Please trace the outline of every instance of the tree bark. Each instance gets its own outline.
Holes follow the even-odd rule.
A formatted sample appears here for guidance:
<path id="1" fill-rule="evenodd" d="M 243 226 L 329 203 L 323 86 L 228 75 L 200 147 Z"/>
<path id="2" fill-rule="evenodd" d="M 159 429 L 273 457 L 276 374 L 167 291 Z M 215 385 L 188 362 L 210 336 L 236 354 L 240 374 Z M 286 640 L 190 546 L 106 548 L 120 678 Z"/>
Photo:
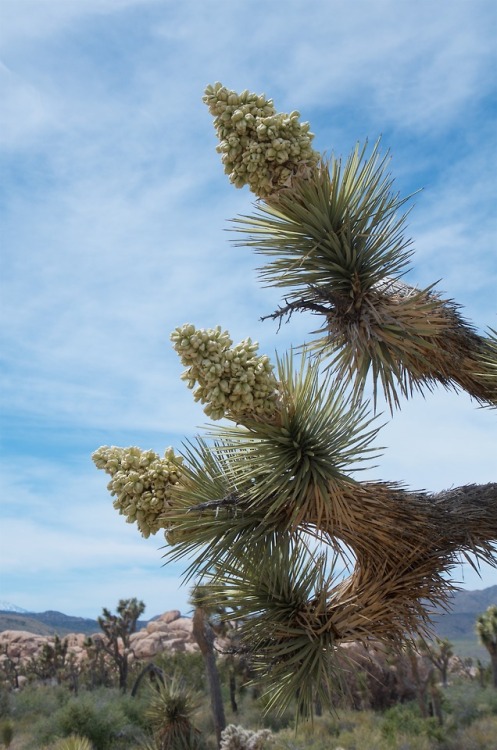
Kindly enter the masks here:
<path id="1" fill-rule="evenodd" d="M 198 644 L 204 659 L 210 694 L 212 712 L 215 728 L 218 747 L 220 747 L 221 739 L 221 734 L 226 725 L 224 709 L 219 674 L 217 667 L 214 648 L 214 633 L 207 620 L 204 609 L 200 607 L 195 607 L 192 624 L 193 626 L 192 630 L 194 637 Z"/>
<path id="2" fill-rule="evenodd" d="M 491 661 L 492 677 L 493 685 L 497 690 L 497 650 L 490 652 Z"/>

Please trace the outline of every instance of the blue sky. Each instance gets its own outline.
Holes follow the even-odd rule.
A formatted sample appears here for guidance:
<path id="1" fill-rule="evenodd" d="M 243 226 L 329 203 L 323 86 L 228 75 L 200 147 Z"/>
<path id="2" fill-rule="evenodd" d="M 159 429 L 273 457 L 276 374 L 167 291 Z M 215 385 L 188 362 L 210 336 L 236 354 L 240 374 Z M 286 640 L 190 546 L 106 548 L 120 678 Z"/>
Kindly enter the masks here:
<path id="1" fill-rule="evenodd" d="M 302 342 L 316 322 L 302 317 L 281 328 L 258 319 L 278 306 L 278 292 L 258 286 L 255 256 L 231 244 L 227 220 L 252 209 L 252 194 L 232 188 L 222 171 L 210 115 L 201 100 L 205 85 L 219 80 L 235 90 L 249 89 L 273 98 L 278 111 L 299 110 L 315 132 L 315 148 L 347 155 L 358 140 L 382 138 L 383 150 L 390 148 L 397 189 L 404 195 L 421 188 L 408 222 L 415 251 L 410 281 L 421 286 L 440 280 L 439 289 L 464 306 L 463 313 L 480 330 L 496 326 L 496 55 L 497 7 L 494 0 L 342 1 L 266 0 L 3 0 L 0 11 L 2 125 L 0 130 L 1 312 L 1 599 L 33 611 L 53 609 L 90 617 L 127 596 L 144 599 L 149 617 L 173 607 L 187 612 L 188 589 L 181 587 L 181 567 L 162 567 L 161 536 L 145 540 L 113 510 L 104 475 L 93 467 L 90 454 L 103 443 L 161 451 L 194 436 L 206 419 L 179 379 L 181 367 L 169 343 L 169 331 L 184 322 L 228 328 L 236 341 L 251 335 L 268 355 Z M 476 407 L 467 396 L 438 390 L 429 396 L 412 398 L 378 436 L 385 453 L 369 477 L 404 482 L 411 488 L 436 491 L 466 483 L 495 481 L 497 431 L 494 412 Z M 497 583 L 497 571 L 484 567 L 481 579 L 466 565 L 454 569 L 454 578 L 467 588 L 482 588 Z"/>

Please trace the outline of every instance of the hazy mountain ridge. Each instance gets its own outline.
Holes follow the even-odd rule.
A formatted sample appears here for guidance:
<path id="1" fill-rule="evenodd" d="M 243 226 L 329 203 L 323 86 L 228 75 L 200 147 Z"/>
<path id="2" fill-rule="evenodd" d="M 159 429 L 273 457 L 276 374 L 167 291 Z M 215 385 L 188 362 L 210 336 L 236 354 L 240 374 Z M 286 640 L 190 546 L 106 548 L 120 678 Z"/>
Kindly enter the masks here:
<path id="1" fill-rule="evenodd" d="M 20 630 L 39 635 L 53 636 L 55 634 L 63 636 L 73 633 L 80 633 L 89 635 L 100 631 L 100 627 L 96 619 L 72 616 L 56 611 L 49 610 L 42 613 L 20 612 L 16 610 L 0 610 L 0 632 L 7 630 Z M 139 620 L 137 624 L 137 630 L 145 627 L 149 621 Z"/>
<path id="2" fill-rule="evenodd" d="M 463 640 L 476 640 L 475 625 L 477 616 L 485 611 L 489 606 L 497 604 L 497 585 L 480 590 L 471 591 L 463 590 L 456 591 L 450 602 L 450 609 L 446 613 L 441 607 L 433 617 L 434 627 L 438 637 L 447 638 L 452 641 Z"/>
<path id="3" fill-rule="evenodd" d="M 481 590 L 460 590 L 455 593 L 454 597 L 451 601 L 451 613 L 455 614 L 471 612 L 478 614 L 486 610 L 489 606 L 497 604 L 497 584 Z"/>

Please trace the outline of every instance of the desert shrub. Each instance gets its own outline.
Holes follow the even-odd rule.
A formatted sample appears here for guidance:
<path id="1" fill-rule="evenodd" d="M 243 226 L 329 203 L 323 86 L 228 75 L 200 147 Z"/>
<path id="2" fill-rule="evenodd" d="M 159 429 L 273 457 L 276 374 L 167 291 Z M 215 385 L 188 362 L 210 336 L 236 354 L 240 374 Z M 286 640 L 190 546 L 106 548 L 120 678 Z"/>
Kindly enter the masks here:
<path id="1" fill-rule="evenodd" d="M 416 704 L 410 703 L 408 704 L 399 704 L 389 709 L 384 713 L 381 728 L 382 735 L 389 743 L 398 743 L 399 737 L 403 735 L 425 737 L 440 742 L 445 738 L 445 731 L 434 718 L 424 718 L 420 715 L 419 710 Z"/>
<path id="2" fill-rule="evenodd" d="M 14 725 L 10 719 L 6 719 L 1 722 L 0 727 L 0 739 L 2 743 L 5 748 L 9 748 L 11 744 L 14 734 Z"/>
<path id="3" fill-rule="evenodd" d="M 248 723 L 244 714 L 243 719 L 244 724 L 260 726 L 273 732 L 277 732 L 288 727 L 294 727 L 295 723 L 295 706 L 289 706 L 283 711 L 279 712 L 271 711 L 267 711 L 267 704 L 269 696 L 263 694 L 253 702 L 252 700 L 253 709 L 248 713 L 252 715 L 254 720 Z"/>
<path id="4" fill-rule="evenodd" d="M 373 736 L 372 726 L 369 720 L 369 712 L 353 713 L 346 712 L 343 717 L 337 715 L 325 714 L 310 721 L 300 723 L 296 729 L 294 724 L 282 730 L 274 735 L 274 745 L 270 745 L 272 750 L 328 750 L 355 748 L 363 748 L 356 741 L 356 733 L 361 723 L 365 722 L 367 726 L 367 738 L 372 742 L 363 746 L 369 750 L 377 750 L 372 740 Z M 348 737 L 350 741 L 348 745 L 344 745 L 341 737 Z"/>
<path id="5" fill-rule="evenodd" d="M 32 719 L 38 716 L 49 716 L 53 714 L 70 699 L 70 694 L 63 686 L 41 686 L 29 685 L 18 692 L 11 694 L 11 712 L 13 717 L 17 719 L 21 719 L 28 716 Z"/>
<path id="6" fill-rule="evenodd" d="M 9 691 L 2 686 L 0 686 L 0 720 L 10 716 L 11 710 L 11 701 Z"/>
<path id="7" fill-rule="evenodd" d="M 481 688 L 477 683 L 466 681 L 452 685 L 445 693 L 444 708 L 449 716 L 452 723 L 459 727 L 464 727 L 469 726 L 478 719 L 487 715 L 497 715 L 497 691 L 491 687 Z"/>
<path id="8" fill-rule="evenodd" d="M 54 719 L 63 735 L 77 732 L 91 740 L 98 750 L 106 748 L 126 722 L 125 716 L 121 708 L 112 703 L 104 705 L 94 702 L 90 695 L 84 695 L 79 698 L 70 700 L 57 714 Z"/>
<path id="9" fill-rule="evenodd" d="M 132 724 L 123 707 L 122 695 L 116 690 L 104 689 L 99 689 L 69 699 L 64 705 L 43 721 L 39 722 L 36 728 L 36 733 L 42 743 L 47 744 L 61 738 L 76 734 L 87 739 L 92 743 L 94 750 L 108 750 L 113 747 L 125 748 L 130 746 L 143 736 L 138 727 Z"/>
<path id="10" fill-rule="evenodd" d="M 160 656 L 154 659 L 155 664 L 162 669 L 166 678 L 172 679 L 174 675 L 181 674 L 183 683 L 186 689 L 199 693 L 205 692 L 206 688 L 205 669 L 204 659 L 200 653 L 193 653 L 171 652 L 164 651 Z"/>
<path id="11" fill-rule="evenodd" d="M 460 728 L 445 746 L 443 750 L 487 750 L 495 746 L 495 739 L 497 736 L 497 718 L 494 716 L 478 719 L 468 727 Z"/>
<path id="12" fill-rule="evenodd" d="M 119 701 L 119 704 L 128 722 L 133 725 L 144 730 L 148 727 L 148 722 L 145 715 L 147 704 L 147 699 L 146 695 L 139 694 L 136 696 L 132 697 L 128 694 L 119 694 L 117 697 Z"/>

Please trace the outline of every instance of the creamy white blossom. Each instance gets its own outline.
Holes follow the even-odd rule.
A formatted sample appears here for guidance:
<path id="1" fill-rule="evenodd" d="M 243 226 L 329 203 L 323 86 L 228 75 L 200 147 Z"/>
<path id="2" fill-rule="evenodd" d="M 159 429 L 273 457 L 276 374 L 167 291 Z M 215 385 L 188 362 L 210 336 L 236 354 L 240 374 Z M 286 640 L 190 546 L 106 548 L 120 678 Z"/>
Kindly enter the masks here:
<path id="1" fill-rule="evenodd" d="M 93 453 L 92 458 L 97 468 L 102 469 L 112 477 L 107 487 L 114 498 L 113 507 L 125 516 L 128 523 L 136 523 L 143 536 L 148 537 L 167 525 L 167 511 L 170 505 L 171 488 L 180 482 L 183 458 L 175 455 L 172 448 L 167 448 L 163 459 L 152 450 L 144 451 L 137 447 L 122 448 L 113 446 L 103 446 Z"/>
<path id="2" fill-rule="evenodd" d="M 311 146 L 314 135 L 309 131 L 309 123 L 299 121 L 300 114 L 297 110 L 287 114 L 276 112 L 273 101 L 259 95 L 245 91 L 239 94 L 226 88 L 219 82 L 206 87 L 203 99 L 214 118 L 214 124 L 219 141 L 217 151 L 221 154 L 225 172 L 236 187 L 242 187 L 247 184 L 256 195 L 263 198 L 283 187 L 291 185 L 293 176 L 313 167 L 318 163 L 320 156 Z"/>
<path id="3" fill-rule="evenodd" d="M 194 391 L 194 399 L 205 405 L 204 412 L 213 420 L 229 417 L 241 421 L 244 416 L 270 419 L 275 414 L 278 395 L 277 383 L 273 371 L 273 366 L 266 355 L 257 355 L 258 345 L 249 338 L 242 341 L 234 346 L 227 331 L 222 331 L 219 326 L 214 329 L 197 329 L 191 324 L 186 324 L 175 329 L 171 335 L 174 348 L 187 368 L 181 376 Z"/>

